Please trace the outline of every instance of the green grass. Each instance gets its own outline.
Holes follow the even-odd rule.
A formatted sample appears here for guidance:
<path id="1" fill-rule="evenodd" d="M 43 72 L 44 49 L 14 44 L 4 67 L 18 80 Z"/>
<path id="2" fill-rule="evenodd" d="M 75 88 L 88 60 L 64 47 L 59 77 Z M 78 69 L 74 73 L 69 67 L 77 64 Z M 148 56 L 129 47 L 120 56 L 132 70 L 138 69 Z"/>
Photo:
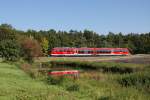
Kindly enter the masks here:
<path id="1" fill-rule="evenodd" d="M 121 85 L 126 87 L 133 86 L 137 88 L 138 89 L 143 90 L 149 93 L 150 95 L 150 75 L 149 71 L 142 71 L 144 72 L 139 72 L 127 75 L 122 76 L 119 80 L 118 78 L 118 81 Z"/>
<path id="2" fill-rule="evenodd" d="M 59 85 L 58 83 L 57 85 L 57 79 L 55 85 L 54 84 L 50 84 L 51 80 L 47 81 L 48 77 L 43 77 L 42 81 L 38 76 L 36 78 L 32 78 L 31 76 L 26 70 L 31 71 L 28 68 L 23 71 L 20 64 L 16 66 L 15 64 L 1 63 L 0 64 L 0 100 L 149 100 L 150 96 L 149 92 L 142 90 L 142 91 L 133 86 L 123 86 L 118 82 L 118 78 L 119 79 L 125 78 L 125 76 L 128 76 L 133 73 L 124 73 L 124 74 L 109 72 L 105 73 L 97 71 L 91 70 L 86 70 L 82 73 L 80 73 L 80 78 L 76 80 L 69 78 L 64 77 L 59 82 L 58 80 Z M 45 67 L 52 67 L 50 62 L 42 65 Z M 87 66 L 97 66 L 97 64 L 98 63 L 88 63 L 89 65 Z M 102 66 L 110 67 L 110 65 L 106 65 L 101 63 L 102 65 L 98 64 L 100 66 L 104 65 Z M 119 69 L 121 66 L 128 67 L 128 65 L 120 64 L 118 64 L 120 65 Z M 33 64 L 35 66 L 27 66 L 33 68 L 34 68 L 38 67 Z M 136 66 L 139 68 L 138 64 Z M 143 68 L 140 70 L 143 71 Z M 133 68 L 137 68 L 135 67 L 133 66 Z M 54 79 L 53 82 L 55 81 Z"/>
<path id="3" fill-rule="evenodd" d="M 63 100 L 67 99 L 69 100 L 71 98 L 69 92 L 66 91 L 59 87 L 54 86 L 50 85 L 47 85 L 46 83 L 36 80 L 34 80 L 16 66 L 15 65 L 11 65 L 4 63 L 0 63 L 0 100 L 48 100 L 52 99 L 56 100 L 65 99 Z"/>
<path id="4" fill-rule="evenodd" d="M 2 62 L 2 58 L 0 56 L 0 62 Z"/>

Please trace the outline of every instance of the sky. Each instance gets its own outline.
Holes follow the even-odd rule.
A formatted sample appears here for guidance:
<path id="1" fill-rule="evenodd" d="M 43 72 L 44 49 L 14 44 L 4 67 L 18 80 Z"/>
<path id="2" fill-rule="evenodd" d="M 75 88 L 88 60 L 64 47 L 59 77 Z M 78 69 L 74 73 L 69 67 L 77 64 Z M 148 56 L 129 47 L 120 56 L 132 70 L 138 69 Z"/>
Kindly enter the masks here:
<path id="1" fill-rule="evenodd" d="M 75 30 L 82 30 L 87 29 L 92 30 L 100 34 L 106 34 L 109 32 L 120 33 L 118 32 L 127 33 L 133 32 L 136 33 L 141 33 L 150 32 L 150 0 L 0 0 L 0 24 L 5 23 L 11 24 L 14 28 L 25 31 L 29 29 L 40 30 L 47 30 L 51 29 L 68 31 L 72 29 Z"/>

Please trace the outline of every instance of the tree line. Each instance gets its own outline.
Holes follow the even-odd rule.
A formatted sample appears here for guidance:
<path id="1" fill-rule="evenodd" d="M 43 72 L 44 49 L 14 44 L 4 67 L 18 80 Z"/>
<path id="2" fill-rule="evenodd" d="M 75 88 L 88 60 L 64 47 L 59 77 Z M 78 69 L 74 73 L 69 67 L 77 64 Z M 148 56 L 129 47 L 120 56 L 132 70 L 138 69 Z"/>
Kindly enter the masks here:
<path id="1" fill-rule="evenodd" d="M 112 47 L 119 48 L 117 47 L 125 48 L 129 48 L 130 50 L 133 54 L 142 53 L 146 54 L 150 53 L 150 32 L 148 33 L 144 33 L 138 34 L 134 33 L 124 34 L 120 32 L 121 33 L 116 33 L 110 32 L 106 35 L 102 35 L 90 30 L 79 31 L 75 30 L 70 30 L 69 32 L 65 31 L 57 31 L 53 29 L 47 30 L 48 31 L 40 30 L 41 31 L 31 30 L 23 31 L 15 29 L 11 25 L 7 24 L 1 24 L 0 27 L 0 56 L 5 59 L 10 60 L 15 60 L 21 57 L 22 58 L 31 61 L 33 56 L 34 57 L 43 56 L 47 56 L 52 48 L 57 47 Z"/>

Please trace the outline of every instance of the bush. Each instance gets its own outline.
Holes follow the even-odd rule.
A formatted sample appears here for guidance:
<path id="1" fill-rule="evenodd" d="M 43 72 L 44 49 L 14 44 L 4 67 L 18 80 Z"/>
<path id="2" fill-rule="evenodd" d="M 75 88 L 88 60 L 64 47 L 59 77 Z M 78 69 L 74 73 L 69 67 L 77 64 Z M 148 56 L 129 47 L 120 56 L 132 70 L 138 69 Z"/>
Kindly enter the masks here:
<path id="1" fill-rule="evenodd" d="M 49 62 L 43 62 L 41 65 L 42 68 L 51 68 L 51 63 Z"/>
<path id="2" fill-rule="evenodd" d="M 108 96 L 103 96 L 98 99 L 99 100 L 110 100 L 110 97 Z"/>
<path id="3" fill-rule="evenodd" d="M 64 81 L 64 77 L 62 76 L 48 76 L 47 81 L 48 84 L 55 85 L 59 85 Z"/>
<path id="4" fill-rule="evenodd" d="M 30 63 L 34 62 L 33 61 L 33 58 L 36 57 L 38 57 L 42 55 L 42 48 L 41 47 L 37 41 L 37 40 L 30 38 L 26 38 L 21 42 L 22 54 L 25 60 L 29 62 Z"/>
<path id="5" fill-rule="evenodd" d="M 48 55 L 49 42 L 45 37 L 43 39 L 42 37 L 41 46 L 43 51 L 43 55 L 46 56 Z"/>
<path id="6" fill-rule="evenodd" d="M 20 55 L 20 47 L 18 43 L 14 40 L 3 40 L 1 41 L 0 42 L 0 54 L 2 57 L 3 58 L 6 60 L 11 61 L 15 61 L 19 59 Z"/>
<path id="7" fill-rule="evenodd" d="M 138 72 L 140 73 L 136 73 L 128 75 L 127 75 L 123 77 L 119 80 L 118 80 L 121 85 L 126 86 L 134 86 L 137 85 L 135 86 L 142 85 L 140 86 L 145 85 L 149 85 L 150 87 L 150 77 L 149 72 Z"/>
<path id="8" fill-rule="evenodd" d="M 134 86 L 139 89 L 143 89 L 147 91 L 148 92 L 150 92 L 150 76 L 148 70 L 147 72 L 145 71 L 143 72 L 141 72 L 132 74 L 126 75 L 120 79 L 118 79 L 118 81 L 121 85 L 126 87 L 130 86 Z"/>
<path id="9" fill-rule="evenodd" d="M 74 84 L 70 86 L 66 89 L 69 91 L 79 91 L 80 87 L 78 84 Z"/>
<path id="10" fill-rule="evenodd" d="M 32 78 L 38 78 L 40 75 L 40 73 L 38 72 L 39 71 L 33 68 L 34 66 L 27 63 L 23 63 L 25 64 L 21 64 L 21 69 L 25 72 Z"/>

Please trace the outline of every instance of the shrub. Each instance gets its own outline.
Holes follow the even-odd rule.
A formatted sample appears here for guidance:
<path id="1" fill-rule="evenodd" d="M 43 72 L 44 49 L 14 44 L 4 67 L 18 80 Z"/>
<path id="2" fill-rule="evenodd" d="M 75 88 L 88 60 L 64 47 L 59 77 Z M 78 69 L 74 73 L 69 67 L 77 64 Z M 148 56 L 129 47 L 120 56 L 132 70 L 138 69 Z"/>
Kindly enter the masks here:
<path id="1" fill-rule="evenodd" d="M 49 42 L 45 37 L 43 38 L 42 39 L 41 44 L 43 52 L 43 55 L 46 56 L 48 55 Z"/>
<path id="2" fill-rule="evenodd" d="M 126 75 L 120 79 L 118 79 L 118 81 L 121 85 L 126 87 L 130 86 L 134 86 L 139 89 L 143 89 L 147 91 L 148 92 L 150 92 L 150 76 L 148 70 L 147 72 L 145 71 L 141 72 L 135 73 L 127 75 Z"/>
<path id="3" fill-rule="evenodd" d="M 118 80 L 121 85 L 126 86 L 134 86 L 137 85 L 135 86 L 142 85 L 149 85 L 150 87 L 150 79 L 149 72 L 138 72 L 140 73 L 136 73 L 128 75 L 127 75 Z"/>
<path id="4" fill-rule="evenodd" d="M 14 40 L 3 40 L 1 41 L 0 42 L 0 54 L 2 57 L 3 58 L 6 60 L 11 61 L 15 61 L 19 59 L 20 55 L 20 47 L 18 43 Z"/>
<path id="5" fill-rule="evenodd" d="M 42 48 L 41 47 L 37 41 L 37 40 L 30 38 L 26 38 L 21 42 L 22 54 L 25 60 L 29 62 L 30 63 L 34 62 L 33 61 L 33 58 L 36 57 L 38 57 L 42 55 Z"/>
<path id="6" fill-rule="evenodd" d="M 78 84 L 74 84 L 70 86 L 66 89 L 69 91 L 79 91 L 80 87 Z"/>
<path id="7" fill-rule="evenodd" d="M 99 98 L 97 99 L 99 100 L 110 100 L 110 97 L 108 96 L 103 96 Z"/>
<path id="8" fill-rule="evenodd" d="M 59 85 L 64 81 L 64 77 L 62 76 L 48 76 L 47 79 L 47 83 L 53 85 Z"/>
<path id="9" fill-rule="evenodd" d="M 42 68 L 50 68 L 51 67 L 51 63 L 49 62 L 43 62 L 41 65 Z"/>
<path id="10" fill-rule="evenodd" d="M 21 69 L 25 72 L 32 78 L 36 78 L 40 76 L 39 72 L 37 71 L 39 70 L 34 69 L 33 66 L 27 63 L 25 63 L 21 65 Z"/>

